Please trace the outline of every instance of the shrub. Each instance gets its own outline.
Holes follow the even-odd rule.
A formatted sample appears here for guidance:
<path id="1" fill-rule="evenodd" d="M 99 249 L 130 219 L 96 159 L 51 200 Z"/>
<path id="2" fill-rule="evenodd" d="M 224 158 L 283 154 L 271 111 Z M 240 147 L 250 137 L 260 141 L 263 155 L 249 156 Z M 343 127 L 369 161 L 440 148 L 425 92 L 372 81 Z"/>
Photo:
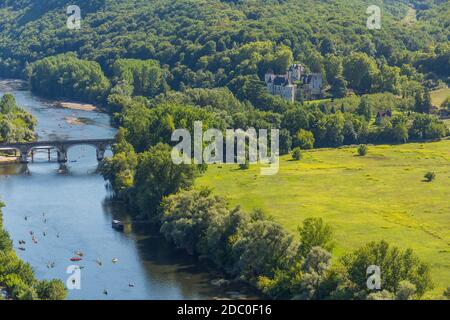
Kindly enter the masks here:
<path id="1" fill-rule="evenodd" d="M 395 300 L 395 298 L 394 294 L 386 290 L 382 290 L 384 291 L 374 292 L 369 294 L 366 299 L 369 300 Z"/>
<path id="2" fill-rule="evenodd" d="M 435 181 L 436 175 L 434 172 L 428 172 L 424 175 L 424 179 L 425 178 L 427 182 L 432 182 L 434 179 Z"/>
<path id="3" fill-rule="evenodd" d="M 357 150 L 359 155 L 360 156 L 364 156 L 368 153 L 368 149 L 367 145 L 360 145 Z"/>
<path id="4" fill-rule="evenodd" d="M 450 300 L 450 287 L 449 287 L 444 291 L 443 295 L 445 298 Z"/>
<path id="5" fill-rule="evenodd" d="M 293 149 L 292 154 L 292 158 L 297 161 L 299 161 L 301 158 L 301 148 L 297 147 Z"/>
<path id="6" fill-rule="evenodd" d="M 416 291 L 416 286 L 410 282 L 406 280 L 405 281 L 401 281 L 399 284 L 399 287 L 396 296 L 397 300 L 411 300 L 414 295 Z"/>
<path id="7" fill-rule="evenodd" d="M 246 160 L 245 163 L 241 164 L 239 164 L 239 168 L 242 170 L 246 170 L 249 169 L 250 165 L 249 160 Z"/>

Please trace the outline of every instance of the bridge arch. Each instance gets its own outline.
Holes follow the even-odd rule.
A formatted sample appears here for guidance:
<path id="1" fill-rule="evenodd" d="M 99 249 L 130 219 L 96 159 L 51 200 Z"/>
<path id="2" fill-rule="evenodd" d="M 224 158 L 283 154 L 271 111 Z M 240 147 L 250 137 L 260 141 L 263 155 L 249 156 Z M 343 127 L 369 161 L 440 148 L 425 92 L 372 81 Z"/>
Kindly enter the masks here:
<path id="1" fill-rule="evenodd" d="M 33 162 L 34 160 L 34 153 L 39 150 L 46 150 L 48 153 L 48 159 L 50 162 L 51 158 L 51 151 L 52 149 L 56 151 L 59 160 L 59 157 L 61 152 L 58 146 L 44 145 L 40 146 L 34 146 L 30 147 L 26 153 L 27 160 L 26 160 L 28 163 L 28 159 L 30 156 L 31 155 Z"/>
<path id="2" fill-rule="evenodd" d="M 85 146 L 93 148 L 95 150 L 96 154 L 97 161 L 102 162 L 105 157 L 106 151 L 108 150 L 112 150 L 112 143 L 107 142 L 103 143 L 79 142 L 81 143 L 72 144 L 68 145 L 64 148 L 64 152 L 68 158 L 68 152 L 69 154 L 70 149 Z"/>

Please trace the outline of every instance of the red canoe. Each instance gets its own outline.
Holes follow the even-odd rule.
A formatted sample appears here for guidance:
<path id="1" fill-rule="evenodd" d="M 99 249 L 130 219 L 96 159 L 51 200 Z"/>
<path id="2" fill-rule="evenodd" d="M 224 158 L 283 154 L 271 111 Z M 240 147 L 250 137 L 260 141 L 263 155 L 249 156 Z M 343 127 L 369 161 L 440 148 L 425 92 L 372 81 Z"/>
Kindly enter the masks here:
<path id="1" fill-rule="evenodd" d="M 83 259 L 79 257 L 72 257 L 70 260 L 74 262 L 79 261 L 81 261 Z"/>

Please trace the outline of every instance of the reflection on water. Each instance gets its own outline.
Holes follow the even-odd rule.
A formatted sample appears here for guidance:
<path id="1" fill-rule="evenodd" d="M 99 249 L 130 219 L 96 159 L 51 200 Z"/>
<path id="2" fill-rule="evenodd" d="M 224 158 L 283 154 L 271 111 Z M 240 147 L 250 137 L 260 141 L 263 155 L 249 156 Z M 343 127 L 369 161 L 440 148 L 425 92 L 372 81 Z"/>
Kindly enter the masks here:
<path id="1" fill-rule="evenodd" d="M 18 240 L 25 240 L 24 251 L 16 250 L 20 257 L 31 264 L 39 279 L 59 278 L 65 282 L 68 276 L 65 269 L 76 262 L 69 261 L 78 252 L 83 254 L 82 260 L 76 263 L 82 267 L 81 290 L 72 290 L 69 294 L 69 299 L 192 299 L 236 296 L 232 288 L 220 289 L 211 285 L 212 278 L 192 257 L 171 247 L 152 227 L 145 223 L 133 222 L 131 216 L 119 203 L 112 201 L 104 180 L 99 174 L 94 147 L 77 146 L 70 149 L 68 154 L 69 162 L 64 165 L 48 161 L 48 153 L 36 153 L 33 163 L 26 165 L 13 164 L 0 166 L 0 198 L 8 205 L 4 209 L 4 223 L 14 242 L 14 248 L 19 249 Z M 115 130 L 109 126 L 109 118 L 106 114 L 54 108 L 26 91 L 13 91 L 19 104 L 34 114 L 38 119 L 38 133 L 41 140 L 60 138 L 111 138 Z M 110 227 L 113 218 L 125 221 L 125 232 L 117 232 Z M 80 125 L 69 124 L 64 120 L 67 116 L 89 119 Z M 5 90 L 5 86 L 0 84 L 0 96 Z"/>

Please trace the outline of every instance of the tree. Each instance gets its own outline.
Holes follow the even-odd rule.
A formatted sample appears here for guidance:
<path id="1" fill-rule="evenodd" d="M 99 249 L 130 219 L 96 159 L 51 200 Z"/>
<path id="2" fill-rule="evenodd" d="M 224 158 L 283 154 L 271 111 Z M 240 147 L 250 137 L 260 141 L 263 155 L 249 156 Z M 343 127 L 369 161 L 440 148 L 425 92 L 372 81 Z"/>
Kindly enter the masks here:
<path id="1" fill-rule="evenodd" d="M 332 241 L 333 236 L 333 232 L 331 226 L 327 224 L 320 218 L 308 218 L 303 221 L 302 227 L 297 228 L 300 236 L 300 245 L 298 249 L 298 254 L 302 257 L 306 257 L 313 247 L 319 247 L 323 248 L 328 251 L 330 251 L 333 249 L 334 245 Z"/>
<path id="2" fill-rule="evenodd" d="M 292 150 L 292 158 L 297 161 L 299 161 L 301 158 L 302 154 L 301 149 L 300 147 L 297 147 Z"/>
<path id="3" fill-rule="evenodd" d="M 292 139 L 290 134 L 288 130 L 284 128 L 280 130 L 279 134 L 280 144 L 279 149 L 280 147 L 280 155 L 284 155 L 289 153 L 291 151 L 292 143 Z"/>
<path id="4" fill-rule="evenodd" d="M 153 97 L 167 90 L 166 76 L 164 70 L 161 69 L 158 61 L 152 60 L 124 59 L 119 59 L 114 63 L 113 70 L 116 84 L 125 83 L 133 89 L 133 95 L 140 96 Z M 126 91 L 130 90 L 127 87 Z"/>
<path id="5" fill-rule="evenodd" d="M 312 247 L 308 254 L 306 256 L 302 266 L 302 272 L 303 270 L 302 278 L 298 285 L 298 289 L 294 293 L 294 299 L 309 300 L 314 300 L 324 298 L 319 295 L 321 294 L 320 289 L 323 283 L 326 279 L 327 272 L 331 266 L 331 254 L 327 251 L 320 247 Z"/>
<path id="6" fill-rule="evenodd" d="M 372 118 L 372 105 L 370 100 L 368 96 L 363 96 L 358 106 L 357 113 L 365 118 L 366 121 L 370 121 Z"/>
<path id="7" fill-rule="evenodd" d="M 347 82 L 343 76 L 337 76 L 333 81 L 331 85 L 331 93 L 334 98 L 342 98 L 346 97 L 347 93 Z"/>
<path id="8" fill-rule="evenodd" d="M 397 143 L 403 143 L 407 142 L 409 137 L 407 124 L 406 121 L 401 121 L 397 122 L 393 121 L 392 125 L 391 134 L 392 140 Z"/>
<path id="9" fill-rule="evenodd" d="M 384 241 L 372 242 L 343 257 L 341 260 L 347 271 L 349 279 L 357 286 L 359 290 L 370 294 L 366 286 L 367 278 L 366 270 L 369 266 L 374 265 L 380 267 L 381 273 L 381 287 L 395 295 L 399 292 L 401 282 L 407 280 L 416 287 L 417 296 L 420 297 L 427 291 L 433 288 L 429 266 L 421 261 L 413 252 L 411 249 L 403 250 L 390 245 Z"/>
<path id="10" fill-rule="evenodd" d="M 279 73 L 285 73 L 288 68 L 293 62 L 293 54 L 289 47 L 283 46 L 282 46 L 277 50 L 275 52 L 274 57 L 271 63 L 273 68 L 274 72 Z"/>
<path id="11" fill-rule="evenodd" d="M 425 177 L 426 181 L 431 182 L 434 180 L 435 180 L 436 176 L 437 175 L 433 172 L 428 172 L 424 175 L 424 179 Z"/>
<path id="12" fill-rule="evenodd" d="M 309 131 L 302 129 L 300 129 L 295 136 L 294 145 L 295 146 L 299 147 L 304 150 L 312 149 L 314 147 L 315 139 L 313 133 Z"/>
<path id="13" fill-rule="evenodd" d="M 432 108 L 432 102 L 430 92 L 428 88 L 425 88 L 423 99 L 422 113 L 430 113 L 430 112 Z"/>
<path id="14" fill-rule="evenodd" d="M 424 101 L 422 92 L 418 91 L 417 92 L 415 96 L 415 101 L 414 110 L 419 113 L 423 113 L 424 107 L 423 109 L 424 103 Z"/>
<path id="15" fill-rule="evenodd" d="M 160 218 L 161 224 L 161 232 L 168 240 L 172 242 L 179 248 L 186 249 L 191 255 L 195 252 L 202 252 L 202 247 L 205 247 L 205 235 L 207 230 L 215 219 L 220 216 L 227 216 L 229 213 L 226 202 L 223 198 L 211 196 L 210 190 L 193 191 L 184 191 L 168 197 L 162 202 L 162 214 Z"/>
<path id="16" fill-rule="evenodd" d="M 10 94 L 5 94 L 0 101 L 0 142 L 6 143 L 29 142 L 35 140 L 36 136 L 34 131 L 37 121 L 32 115 L 16 105 L 16 102 L 14 96 Z"/>
<path id="17" fill-rule="evenodd" d="M 105 180 L 108 180 L 111 184 L 116 196 L 126 200 L 134 184 L 134 177 L 138 162 L 138 156 L 133 147 L 126 139 L 126 129 L 120 128 L 116 135 L 116 142 L 113 146 L 113 156 L 110 158 L 105 158 L 100 166 L 100 170 Z"/>
<path id="18" fill-rule="evenodd" d="M 379 91 L 384 92 L 391 92 L 395 94 L 399 94 L 401 90 L 400 77 L 400 68 L 396 67 L 392 67 L 385 64 L 381 67 L 379 83 L 380 85 Z"/>
<path id="19" fill-rule="evenodd" d="M 367 154 L 368 150 L 368 149 L 367 145 L 363 145 L 363 144 L 359 146 L 357 152 L 358 150 L 358 155 L 361 156 L 365 156 Z"/>
<path id="20" fill-rule="evenodd" d="M 67 295 L 67 291 L 63 283 L 59 280 L 42 280 L 44 281 L 40 281 L 36 287 L 36 291 L 39 298 L 39 299 L 46 300 L 63 300 L 65 299 Z"/>
<path id="21" fill-rule="evenodd" d="M 435 116 L 431 115 L 423 114 L 414 114 L 413 119 L 411 126 L 409 130 L 409 136 L 414 139 L 438 139 L 444 137 L 446 134 L 446 127 L 443 122 L 438 120 Z"/>
<path id="22" fill-rule="evenodd" d="M 200 172 L 196 165 L 183 164 L 177 165 L 173 163 L 171 156 L 172 148 L 165 144 L 159 143 L 139 155 L 138 164 L 136 170 L 134 180 L 134 186 L 132 196 L 141 213 L 151 218 L 155 215 L 159 206 L 160 202 L 164 197 L 176 192 L 183 188 L 190 187 L 193 183 L 195 178 Z"/>
<path id="23" fill-rule="evenodd" d="M 249 224 L 245 229 L 241 231 L 241 235 L 239 239 L 233 246 L 233 255 L 238 261 L 238 269 L 240 274 L 247 280 L 254 281 L 263 276 L 271 278 L 273 277 L 277 269 L 284 268 L 294 256 L 295 247 L 293 241 L 293 237 L 284 230 L 282 226 L 274 222 L 265 220 L 258 220 Z"/>
<path id="24" fill-rule="evenodd" d="M 344 75 L 349 84 L 350 87 L 360 93 L 369 93 L 374 91 L 379 74 L 379 70 L 375 60 L 364 53 L 353 53 L 345 60 L 344 67 Z"/>
<path id="25" fill-rule="evenodd" d="M 0 112 L 3 114 L 9 114 L 13 112 L 16 108 L 16 103 L 15 99 L 13 95 L 8 93 L 4 95 L 3 96 L 0 101 Z"/>
<path id="26" fill-rule="evenodd" d="M 208 256 L 215 264 L 217 266 L 232 274 L 238 274 L 238 262 L 240 257 L 233 255 L 233 247 L 240 237 L 241 231 L 245 229 L 250 220 L 248 214 L 242 212 L 239 207 L 237 207 L 229 212 L 229 214 L 214 215 L 206 231 L 201 249 L 201 253 Z"/>

